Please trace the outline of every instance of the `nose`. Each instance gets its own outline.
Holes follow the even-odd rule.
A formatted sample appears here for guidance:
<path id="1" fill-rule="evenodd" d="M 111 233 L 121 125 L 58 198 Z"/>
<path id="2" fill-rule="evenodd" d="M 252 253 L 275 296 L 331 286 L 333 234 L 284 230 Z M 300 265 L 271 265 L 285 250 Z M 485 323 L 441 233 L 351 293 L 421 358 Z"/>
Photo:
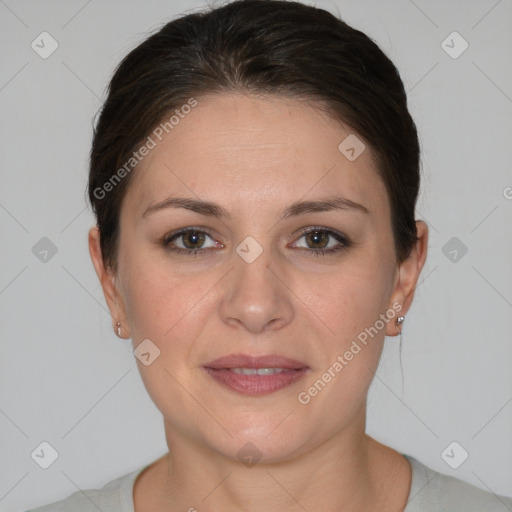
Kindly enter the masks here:
<path id="1" fill-rule="evenodd" d="M 220 305 L 220 314 L 223 321 L 234 328 L 242 328 L 254 334 L 258 334 L 270 330 L 277 330 L 290 323 L 294 314 L 293 305 L 291 301 L 292 291 L 285 285 L 285 268 L 276 261 L 272 261 L 270 249 L 265 249 L 254 261 L 246 260 L 236 253 L 233 254 L 234 266 L 227 276 Z"/>

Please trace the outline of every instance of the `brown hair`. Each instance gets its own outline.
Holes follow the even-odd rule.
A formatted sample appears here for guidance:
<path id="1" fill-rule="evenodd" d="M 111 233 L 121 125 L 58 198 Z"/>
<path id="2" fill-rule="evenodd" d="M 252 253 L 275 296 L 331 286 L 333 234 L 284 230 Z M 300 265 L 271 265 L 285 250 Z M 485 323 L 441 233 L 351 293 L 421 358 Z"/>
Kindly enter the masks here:
<path id="1" fill-rule="evenodd" d="M 390 200 L 392 227 L 397 261 L 401 262 L 409 255 L 417 239 L 414 215 L 419 186 L 419 146 L 416 127 L 409 113 L 403 84 L 395 66 L 370 38 L 324 10 L 293 1 L 271 0 L 236 0 L 220 7 L 186 15 L 166 24 L 129 53 L 118 66 L 108 88 L 108 94 L 95 128 L 90 158 L 88 193 L 100 232 L 104 266 L 116 268 L 121 205 L 136 165 L 133 154 L 165 117 L 203 94 L 236 91 L 259 94 L 282 95 L 314 101 L 334 118 L 351 127 L 371 148 Z"/>

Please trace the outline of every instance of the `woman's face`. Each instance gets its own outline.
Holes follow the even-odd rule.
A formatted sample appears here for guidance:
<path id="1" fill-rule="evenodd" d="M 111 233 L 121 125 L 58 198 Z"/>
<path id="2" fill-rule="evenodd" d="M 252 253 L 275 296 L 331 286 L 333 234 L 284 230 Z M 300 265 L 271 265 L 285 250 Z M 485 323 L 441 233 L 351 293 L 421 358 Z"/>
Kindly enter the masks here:
<path id="1" fill-rule="evenodd" d="M 421 267 L 416 261 L 399 269 L 395 257 L 387 192 L 375 169 L 369 147 L 365 150 L 354 134 L 304 102 L 274 97 L 265 99 L 236 94 L 219 94 L 196 99 L 199 103 L 168 132 L 147 155 L 136 170 L 122 205 L 117 273 L 115 277 L 116 302 L 107 298 L 114 318 L 123 322 L 123 332 L 131 336 L 135 347 L 145 354 L 137 362 L 147 391 L 164 416 L 168 439 L 185 438 L 234 458 L 250 451 L 245 443 L 251 442 L 263 460 L 274 461 L 302 453 L 341 433 L 363 435 L 367 392 L 381 353 L 384 335 L 397 335 L 396 318 L 405 312 Z M 252 357 L 279 356 L 294 360 L 293 369 L 271 376 L 245 376 L 228 369 L 205 370 L 209 363 L 222 357 L 241 354 Z M 249 362 L 235 361 L 221 363 L 221 367 L 251 366 Z M 282 367 L 286 363 L 269 360 L 259 366 Z M 178 198 L 190 201 L 170 203 L 165 201 Z M 255 380 L 266 383 L 258 388 Z"/>

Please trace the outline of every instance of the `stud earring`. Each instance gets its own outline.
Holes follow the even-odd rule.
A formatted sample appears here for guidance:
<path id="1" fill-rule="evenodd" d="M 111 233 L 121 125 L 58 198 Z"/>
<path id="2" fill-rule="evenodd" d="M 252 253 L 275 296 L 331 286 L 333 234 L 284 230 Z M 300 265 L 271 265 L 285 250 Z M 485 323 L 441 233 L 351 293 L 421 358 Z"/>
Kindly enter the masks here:
<path id="1" fill-rule="evenodd" d="M 404 316 L 399 316 L 396 321 L 396 326 L 402 326 L 400 325 L 404 322 L 405 318 Z M 400 337 L 400 341 L 402 341 L 402 329 L 401 327 L 399 332 L 400 333 L 398 333 Z"/>
<path id="2" fill-rule="evenodd" d="M 116 325 L 117 327 L 117 333 L 118 337 L 121 337 L 121 323 L 119 322 L 118 321 Z"/>

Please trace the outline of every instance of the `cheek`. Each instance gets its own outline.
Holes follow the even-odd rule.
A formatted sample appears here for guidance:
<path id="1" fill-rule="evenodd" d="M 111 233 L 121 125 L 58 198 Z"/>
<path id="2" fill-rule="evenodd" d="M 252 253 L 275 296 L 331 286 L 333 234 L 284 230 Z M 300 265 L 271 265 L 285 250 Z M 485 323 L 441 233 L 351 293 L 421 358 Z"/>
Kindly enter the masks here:
<path id="1" fill-rule="evenodd" d="M 133 349 L 149 339 L 150 364 L 146 365 L 141 360 L 137 360 L 138 368 L 148 394 L 165 417 L 174 417 L 176 409 L 182 412 L 184 418 L 197 413 L 197 405 L 183 389 L 183 385 L 194 396 L 201 396 L 201 390 L 194 388 L 195 382 L 190 380 L 191 371 L 198 372 L 196 357 L 194 357 L 194 342 L 199 338 L 215 296 L 207 292 L 212 288 L 215 280 L 204 277 L 179 276 L 160 273 L 149 267 L 141 270 L 130 281 L 130 285 L 127 289 L 126 308 L 132 327 Z M 175 418 L 175 422 L 179 423 L 181 419 Z"/>
<path id="2" fill-rule="evenodd" d="M 343 267 L 327 275 L 319 275 L 303 277 L 296 284 L 298 296 L 303 298 L 306 312 L 315 328 L 319 350 L 323 353 L 319 358 L 320 364 L 316 369 L 315 375 L 304 386 L 304 391 L 309 394 L 310 389 L 318 406 L 322 405 L 340 415 L 354 413 L 363 403 L 381 355 L 387 322 L 382 320 L 381 315 L 386 315 L 389 290 L 388 278 L 377 261 L 369 262 L 360 258 L 348 261 Z"/>
<path id="3" fill-rule="evenodd" d="M 371 265 L 367 262 L 355 258 L 338 268 L 324 274 L 304 274 L 299 277 L 292 288 L 303 301 L 308 310 L 312 312 L 315 323 L 322 327 L 330 339 L 335 338 L 342 344 L 351 340 L 366 328 L 372 326 L 379 317 L 385 311 L 389 297 L 389 281 L 378 265 Z"/>
<path id="4" fill-rule="evenodd" d="M 383 346 L 385 331 L 385 323 L 380 319 L 380 315 L 386 312 L 386 282 L 377 275 L 358 271 L 355 267 L 322 279 L 318 276 L 302 289 L 302 296 L 308 298 L 304 302 L 311 322 L 315 325 L 316 340 L 311 340 L 318 343 L 319 363 L 310 379 L 304 382 L 300 403 L 308 402 L 303 410 L 312 414 L 316 411 L 324 417 L 324 411 L 329 411 L 329 418 L 325 417 L 323 428 L 329 431 L 337 428 L 350 418 L 354 417 L 364 409 L 368 390 L 378 365 Z"/>
<path id="5" fill-rule="evenodd" d="M 161 338 L 161 333 L 164 329 L 164 320 L 166 317 L 165 311 L 162 310 L 162 305 L 167 304 L 172 311 L 173 301 L 176 301 L 176 295 L 170 293 L 169 287 L 161 281 L 157 279 L 155 273 L 147 272 L 139 270 L 136 274 L 131 276 L 128 285 L 124 287 L 125 305 L 126 313 L 130 323 L 132 337 L 135 345 L 145 338 L 149 338 L 156 341 Z M 169 324 L 173 319 L 169 318 L 167 320 Z"/>
<path id="6" fill-rule="evenodd" d="M 197 362 L 194 358 L 193 350 L 195 346 L 195 341 L 200 338 L 205 326 L 211 322 L 214 317 L 214 312 L 219 298 L 216 292 L 216 286 L 221 276 L 214 272 L 210 273 L 177 272 L 162 264 L 150 264 L 146 262 L 144 266 L 138 266 L 130 279 L 125 291 L 125 305 L 130 324 L 134 348 L 145 339 L 151 340 L 162 354 L 157 363 L 177 372 L 192 368 Z"/>
<path id="7" fill-rule="evenodd" d="M 159 345 L 163 343 L 167 337 L 171 337 L 174 330 L 185 317 L 193 316 L 193 305 L 199 301 L 201 294 L 201 286 L 192 278 L 185 279 L 171 275 L 161 275 L 154 269 L 147 267 L 130 280 L 130 284 L 126 291 L 126 312 L 135 331 L 131 333 L 138 338 L 151 338 Z"/>

